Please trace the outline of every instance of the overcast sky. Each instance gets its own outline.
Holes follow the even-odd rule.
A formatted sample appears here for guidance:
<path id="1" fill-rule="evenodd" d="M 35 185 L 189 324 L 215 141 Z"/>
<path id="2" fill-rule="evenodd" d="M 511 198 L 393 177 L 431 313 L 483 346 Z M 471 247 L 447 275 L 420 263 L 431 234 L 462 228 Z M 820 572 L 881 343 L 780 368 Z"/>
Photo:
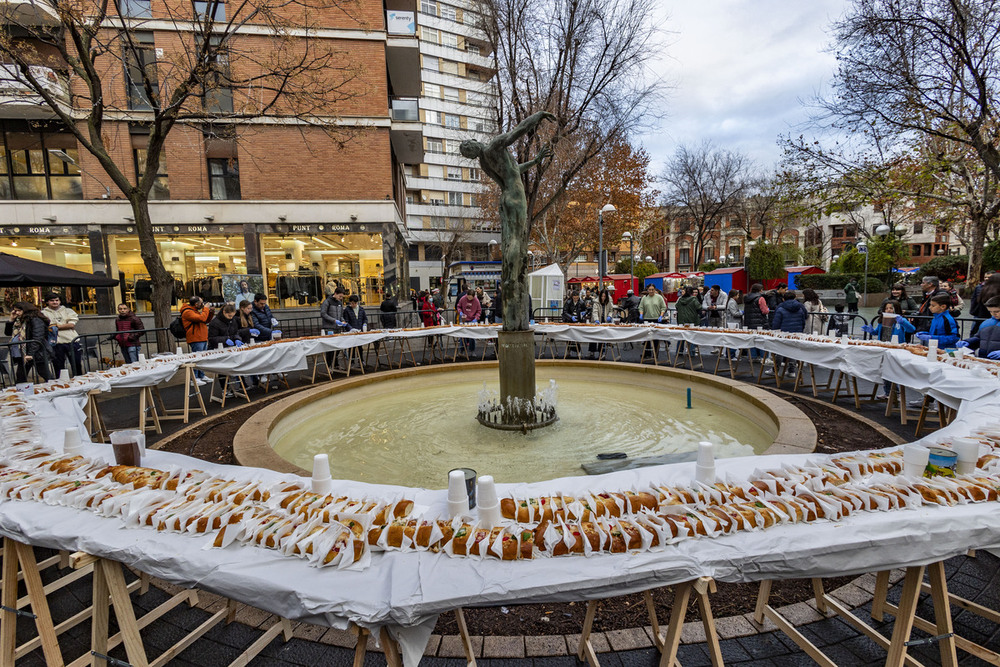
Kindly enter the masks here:
<path id="1" fill-rule="evenodd" d="M 659 130 L 639 138 L 653 159 L 655 173 L 659 173 L 680 144 L 695 145 L 708 138 L 716 145 L 744 152 L 767 168 L 776 164 L 782 154 L 776 142 L 779 134 L 800 133 L 800 124 L 810 115 L 803 103 L 824 89 L 835 69 L 835 58 L 828 52 L 830 23 L 843 14 L 849 0 L 660 0 L 660 24 L 669 31 L 664 57 L 659 61 L 658 72 L 674 85 L 667 103 L 667 116 L 660 124 Z"/>

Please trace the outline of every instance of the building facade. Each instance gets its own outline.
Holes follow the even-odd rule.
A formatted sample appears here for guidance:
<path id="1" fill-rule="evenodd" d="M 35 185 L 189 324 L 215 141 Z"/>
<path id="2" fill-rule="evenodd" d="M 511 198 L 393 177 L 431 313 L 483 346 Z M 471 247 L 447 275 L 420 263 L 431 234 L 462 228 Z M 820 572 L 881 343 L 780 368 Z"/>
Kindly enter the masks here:
<path id="1" fill-rule="evenodd" d="M 478 202 L 484 177 L 477 164 L 459 155 L 459 144 L 466 139 L 481 139 L 496 133 L 494 114 L 496 95 L 492 81 L 496 71 L 490 45 L 481 27 L 481 17 L 473 0 L 418 0 L 420 61 L 422 89 L 419 99 L 398 100 L 396 104 L 406 107 L 407 118 L 419 119 L 424 140 L 424 161 L 405 165 L 407 211 L 404 232 L 409 248 L 410 287 L 417 290 L 438 286 L 445 267 L 458 261 L 482 261 L 498 258 L 491 250 L 490 241 L 499 241 L 499 231 L 484 222 Z"/>
<path id="2" fill-rule="evenodd" d="M 400 229 L 407 210 L 403 165 L 423 160 L 421 123 L 396 116 L 393 99 L 421 92 L 415 2 L 362 0 L 351 15 L 336 10 L 313 18 L 315 30 L 310 37 L 342 57 L 341 65 L 358 74 L 346 82 L 348 95 L 327 114 L 343 132 L 332 141 L 326 129 L 302 120 L 269 118 L 266 111 L 252 119 L 227 120 L 227 114 L 242 103 L 237 91 L 214 90 L 212 103 L 219 105 L 218 122 L 179 122 L 168 135 L 149 207 L 160 257 L 174 277 L 176 301 L 195 293 L 220 302 L 222 276 L 256 276 L 275 308 L 317 308 L 326 286 L 337 281 L 373 305 L 409 284 L 408 255 Z M 141 313 L 148 310 L 148 276 L 139 252 L 132 208 L 95 158 L 20 79 L 13 64 L 0 64 L 0 251 L 121 280 L 114 290 L 76 289 L 66 296 L 85 314 L 112 314 L 116 303 L 125 302 Z M 149 98 L 137 87 L 126 58 L 117 62 L 123 72 L 105 72 L 109 107 L 103 133 L 113 159 L 135 180 L 144 168 L 152 115 Z M 154 0 L 132 0 L 116 4 L 128 15 L 116 19 L 142 47 L 145 68 L 165 72 L 184 54 L 183 41 L 190 38 L 205 3 L 166 5 Z M 37 66 L 55 96 L 69 105 L 84 95 L 83 83 L 66 68 Z M 29 20 L 57 25 L 55 14 L 36 10 L 42 2 L 6 2 L 8 27 Z M 247 51 L 273 27 L 251 21 L 241 25 L 229 39 Z M 8 288 L 4 301 L 33 296 Z M 219 2 L 216 19 L 224 22 L 226 10 L 240 11 Z M 289 48 L 297 49 L 294 30 Z"/>

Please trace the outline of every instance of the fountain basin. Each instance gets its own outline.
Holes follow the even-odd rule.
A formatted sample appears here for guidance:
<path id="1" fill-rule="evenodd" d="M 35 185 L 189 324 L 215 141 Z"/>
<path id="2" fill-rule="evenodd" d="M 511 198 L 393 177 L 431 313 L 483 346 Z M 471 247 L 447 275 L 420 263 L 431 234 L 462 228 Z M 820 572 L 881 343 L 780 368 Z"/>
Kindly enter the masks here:
<path id="1" fill-rule="evenodd" d="M 598 453 L 623 452 L 633 459 L 694 450 L 699 439 L 715 441 L 719 456 L 809 452 L 815 447 L 816 433 L 811 421 L 797 407 L 756 386 L 696 372 L 670 368 L 606 362 L 538 360 L 536 381 L 547 385 L 550 378 L 559 384 L 558 423 L 527 434 L 490 430 L 476 422 L 477 395 L 484 381 L 494 388 L 497 382 L 496 361 L 438 365 L 353 377 L 304 390 L 264 408 L 243 425 L 234 439 L 234 454 L 240 463 L 308 476 L 313 454 L 328 453 L 335 478 L 427 488 L 444 488 L 448 469 L 468 466 L 501 482 L 536 481 L 583 474 L 581 464 L 594 461 Z M 685 389 L 692 387 L 694 410 L 685 409 Z"/>

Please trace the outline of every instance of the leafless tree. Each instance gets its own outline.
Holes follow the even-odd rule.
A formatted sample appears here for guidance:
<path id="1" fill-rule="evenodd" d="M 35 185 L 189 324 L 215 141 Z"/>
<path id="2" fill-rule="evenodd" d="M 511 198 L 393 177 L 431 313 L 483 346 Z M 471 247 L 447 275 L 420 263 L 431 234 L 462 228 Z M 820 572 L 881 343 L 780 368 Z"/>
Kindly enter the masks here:
<path id="1" fill-rule="evenodd" d="M 560 142 L 569 141 L 574 149 L 562 152 L 566 159 L 545 162 L 524 174 L 530 224 L 549 214 L 563 201 L 563 194 L 585 167 L 613 141 L 622 141 L 663 113 L 666 84 L 648 68 L 662 50 L 660 29 L 652 23 L 656 0 L 484 0 L 483 5 L 483 26 L 495 52 L 498 70 L 495 80 L 499 99 L 496 112 L 497 128 L 511 128 L 538 110 L 548 110 L 557 116 L 557 122 L 542 125 L 538 133 L 515 147 L 518 162 L 525 162 L 536 154 L 541 143 L 553 143 L 558 156 Z"/>
<path id="2" fill-rule="evenodd" d="M 1000 0 L 855 0 L 849 13 L 834 25 L 835 47 L 839 68 L 832 95 L 822 103 L 826 119 L 842 131 L 860 133 L 873 129 L 882 136 L 916 135 L 957 145 L 948 152 L 966 152 L 975 157 L 994 179 L 1000 179 L 1000 112 L 996 103 L 1000 78 Z M 973 225 L 970 241 L 970 278 L 977 279 L 981 271 L 981 252 L 988 223 L 979 222 Z"/>
<path id="3" fill-rule="evenodd" d="M 150 192 L 158 178 L 167 137 L 177 126 L 194 126 L 212 136 L 235 140 L 255 121 L 325 128 L 333 141 L 345 142 L 352 134 L 337 121 L 338 105 L 365 92 L 358 82 L 362 70 L 330 40 L 306 37 L 334 16 L 340 21 L 358 26 L 357 5 L 349 0 L 342 6 L 335 0 L 262 0 L 252 3 L 227 3 L 217 0 L 188 3 L 144 3 L 131 0 L 76 2 L 69 0 L 46 0 L 31 4 L 32 12 L 4 12 L 5 30 L 0 33 L 0 56 L 8 63 L 5 74 L 38 96 L 40 103 L 74 135 L 79 146 L 94 156 L 116 189 L 131 203 L 142 258 L 153 284 L 152 305 L 157 328 L 167 326 L 173 282 L 159 255 L 149 215 Z M 149 131 L 144 161 L 134 179 L 133 157 L 115 149 L 118 126 L 124 119 Z M 165 22 L 172 38 L 162 46 L 149 42 L 152 29 L 163 31 Z M 51 70 L 71 93 L 65 97 L 47 78 Z"/>
<path id="4" fill-rule="evenodd" d="M 726 217 L 736 212 L 737 205 L 748 191 L 753 168 L 752 162 L 744 154 L 715 147 L 708 141 L 696 147 L 680 146 L 666 167 L 661 179 L 665 191 L 664 205 L 677 211 L 694 242 L 693 265 L 697 267 L 702 261 L 705 244 Z"/>

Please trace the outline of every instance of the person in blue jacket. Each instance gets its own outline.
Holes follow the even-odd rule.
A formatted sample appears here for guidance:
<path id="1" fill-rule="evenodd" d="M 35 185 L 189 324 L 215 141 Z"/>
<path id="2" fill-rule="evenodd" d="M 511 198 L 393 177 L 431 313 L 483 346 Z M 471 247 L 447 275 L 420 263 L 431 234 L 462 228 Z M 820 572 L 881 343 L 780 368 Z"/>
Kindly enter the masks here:
<path id="1" fill-rule="evenodd" d="M 977 356 L 1000 361 L 1000 324 L 1000 295 L 986 301 L 985 306 L 990 315 L 990 319 L 983 321 L 975 336 L 958 342 L 955 347 L 967 347 L 976 351 Z"/>
<path id="2" fill-rule="evenodd" d="M 804 331 L 808 312 L 802 303 L 797 300 L 797 293 L 793 290 L 788 290 L 784 294 L 782 303 L 775 309 L 771 329 L 787 332 L 796 332 L 800 333 Z M 778 355 L 772 355 L 774 366 L 773 372 L 777 372 L 780 365 L 786 362 L 786 377 L 796 377 L 796 364 L 794 360 L 784 359 Z"/>
<path id="3" fill-rule="evenodd" d="M 870 334 L 874 339 L 886 342 L 893 342 L 897 339 L 905 341 L 907 335 L 915 332 L 915 326 L 903 317 L 899 312 L 901 308 L 900 302 L 890 300 L 882 304 L 883 314 L 878 320 L 878 324 L 874 326 L 866 325 L 862 327 L 862 331 Z M 890 317 L 884 317 L 887 312 Z"/>
<path id="4" fill-rule="evenodd" d="M 929 309 L 933 316 L 929 330 L 925 332 L 919 332 L 914 335 L 926 346 L 930 339 L 937 339 L 939 348 L 953 347 L 959 340 L 957 324 L 949 312 L 952 306 L 950 296 L 942 293 L 932 297 L 929 304 Z"/>

